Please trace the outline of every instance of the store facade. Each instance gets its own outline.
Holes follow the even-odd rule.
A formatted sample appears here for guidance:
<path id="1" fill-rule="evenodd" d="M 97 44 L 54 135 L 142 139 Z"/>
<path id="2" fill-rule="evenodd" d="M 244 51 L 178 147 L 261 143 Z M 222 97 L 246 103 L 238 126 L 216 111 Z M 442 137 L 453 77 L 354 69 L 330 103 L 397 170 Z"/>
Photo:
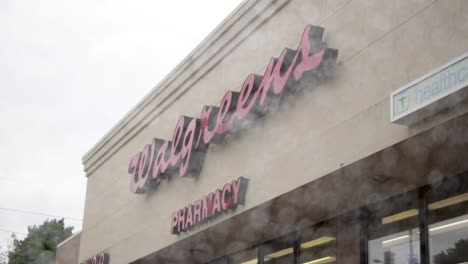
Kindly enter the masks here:
<path id="1" fill-rule="evenodd" d="M 229 263 L 233 264 L 274 263 L 468 263 L 468 199 L 468 161 L 464 155 L 468 150 L 468 91 L 468 1 L 349 1 L 243 1 L 235 11 L 83 157 L 88 182 L 79 256 L 80 263 L 94 259 L 109 263 Z"/>

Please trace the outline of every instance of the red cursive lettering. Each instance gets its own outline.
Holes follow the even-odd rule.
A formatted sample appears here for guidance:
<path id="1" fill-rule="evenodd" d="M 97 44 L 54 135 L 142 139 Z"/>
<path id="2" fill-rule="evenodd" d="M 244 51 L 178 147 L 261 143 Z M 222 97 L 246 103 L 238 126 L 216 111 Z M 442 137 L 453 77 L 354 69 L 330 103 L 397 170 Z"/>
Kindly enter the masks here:
<path id="1" fill-rule="evenodd" d="M 323 65 L 333 64 L 337 56 L 337 50 L 326 49 L 322 41 L 323 29 L 309 25 L 304 30 L 297 50 L 284 49 L 278 59 L 272 58 L 269 63 L 263 76 L 251 74 L 245 80 L 240 92 L 228 91 L 221 100 L 219 107 L 213 106 L 203 106 L 200 119 L 183 116 L 180 117 L 174 130 L 172 141 L 167 141 L 160 139 L 154 139 L 152 145 L 146 145 L 143 151 L 133 156 L 130 162 L 128 172 L 132 175 L 131 182 L 131 192 L 136 193 L 142 193 L 151 185 L 155 185 L 166 176 L 178 173 L 179 176 L 194 175 L 198 174 L 201 170 L 208 144 L 220 144 L 228 133 L 235 133 L 257 118 L 277 109 L 284 95 L 288 92 L 294 92 L 297 83 L 307 73 L 321 75 L 313 71 Z"/>

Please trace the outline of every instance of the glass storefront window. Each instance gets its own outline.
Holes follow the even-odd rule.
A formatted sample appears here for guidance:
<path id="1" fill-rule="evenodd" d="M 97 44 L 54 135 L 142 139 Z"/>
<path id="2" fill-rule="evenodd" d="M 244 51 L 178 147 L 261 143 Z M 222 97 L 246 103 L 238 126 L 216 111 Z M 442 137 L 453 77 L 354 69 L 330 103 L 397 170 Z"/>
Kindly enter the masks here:
<path id="1" fill-rule="evenodd" d="M 413 264 L 420 263 L 420 252 L 419 233 L 418 229 L 411 229 L 389 235 L 369 241 L 369 262 L 372 263 L 394 264 L 405 263 Z"/>
<path id="2" fill-rule="evenodd" d="M 418 197 L 416 192 L 410 192 L 380 203 L 369 206 L 369 238 L 368 245 L 369 263 L 398 264 L 420 264 L 419 220 Z"/>
<path id="3" fill-rule="evenodd" d="M 360 243 L 367 241 L 367 251 L 361 251 L 361 257 L 367 255 L 367 263 L 398 264 L 420 264 L 422 259 L 427 259 L 427 264 L 468 264 L 468 173 L 460 176 L 446 178 L 442 180 L 406 193 L 367 206 L 360 212 L 350 212 L 302 230 L 295 234 L 285 236 L 219 260 L 211 264 L 255 264 L 259 263 L 274 264 L 290 264 L 295 263 L 312 264 L 339 263 L 343 261 L 350 264 L 359 259 Z M 429 245 L 420 240 L 421 232 L 427 232 Z M 427 254 L 428 258 L 422 258 L 421 253 Z M 345 250 L 353 252 L 343 254 Z M 357 257 L 350 262 L 350 257 Z M 421 212 L 427 213 L 424 217 Z"/>
<path id="4" fill-rule="evenodd" d="M 455 177 L 447 179 L 433 186 L 429 194 L 428 200 L 429 240 L 430 258 L 431 264 L 468 263 L 468 179 L 463 175 L 460 177 Z"/>
<path id="5" fill-rule="evenodd" d="M 320 224 L 308 229 L 304 230 L 301 234 L 301 240 L 300 244 L 301 254 L 301 259 L 300 263 L 309 264 L 315 264 L 336 263 L 337 258 L 336 251 L 336 242 L 337 240 L 335 223 L 330 221 L 325 223 Z"/>
<path id="6" fill-rule="evenodd" d="M 262 245 L 263 253 L 264 257 L 263 258 L 263 263 L 274 264 L 287 264 L 294 263 L 294 236 L 289 236 L 289 237 L 278 239 L 272 242 Z"/>
<path id="7" fill-rule="evenodd" d="M 468 263 L 468 214 L 429 225 L 431 259 L 431 263 L 436 264 L 464 263 Z"/>

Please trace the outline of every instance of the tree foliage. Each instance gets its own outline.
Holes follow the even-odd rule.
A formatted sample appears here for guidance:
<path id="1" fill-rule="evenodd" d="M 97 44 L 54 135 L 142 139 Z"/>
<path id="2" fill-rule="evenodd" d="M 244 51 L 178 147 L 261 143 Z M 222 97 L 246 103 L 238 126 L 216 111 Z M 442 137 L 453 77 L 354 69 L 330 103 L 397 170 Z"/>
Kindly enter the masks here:
<path id="1" fill-rule="evenodd" d="M 49 264 L 54 263 L 56 248 L 59 243 L 72 235 L 72 231 L 73 227 L 65 227 L 63 219 L 59 220 L 53 219 L 55 220 L 46 220 L 42 225 L 36 226 L 28 227 L 28 235 L 23 240 L 19 240 L 14 236 L 12 236 L 13 241 L 12 246 L 8 253 L 8 264 L 22 264 L 26 263 L 37 264 Z"/>
<path id="2" fill-rule="evenodd" d="M 467 260 L 468 262 L 468 239 L 460 239 L 460 240 L 456 242 L 453 248 L 449 248 L 445 251 L 443 251 L 438 254 L 434 256 L 434 263 L 437 264 L 445 264 L 462 263 L 466 263 Z"/>

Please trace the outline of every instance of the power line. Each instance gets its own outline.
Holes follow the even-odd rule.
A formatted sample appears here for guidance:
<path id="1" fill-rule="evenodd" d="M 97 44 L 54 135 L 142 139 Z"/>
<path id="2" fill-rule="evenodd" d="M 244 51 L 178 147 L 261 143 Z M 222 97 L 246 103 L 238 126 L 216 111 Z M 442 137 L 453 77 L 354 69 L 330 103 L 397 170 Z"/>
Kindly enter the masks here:
<path id="1" fill-rule="evenodd" d="M 19 232 L 9 230 L 5 229 L 0 229 L 0 231 L 7 232 L 8 233 L 17 234 L 25 236 L 28 236 L 26 234 Z"/>
<path id="2" fill-rule="evenodd" d="M 60 216 L 47 214 L 36 212 L 25 211 L 16 209 L 4 208 L 0 207 L 0 210 L 15 212 L 27 214 L 30 214 L 44 216 L 48 217 L 61 218 L 78 221 L 82 221 L 83 220 L 78 218 L 68 217 Z"/>

